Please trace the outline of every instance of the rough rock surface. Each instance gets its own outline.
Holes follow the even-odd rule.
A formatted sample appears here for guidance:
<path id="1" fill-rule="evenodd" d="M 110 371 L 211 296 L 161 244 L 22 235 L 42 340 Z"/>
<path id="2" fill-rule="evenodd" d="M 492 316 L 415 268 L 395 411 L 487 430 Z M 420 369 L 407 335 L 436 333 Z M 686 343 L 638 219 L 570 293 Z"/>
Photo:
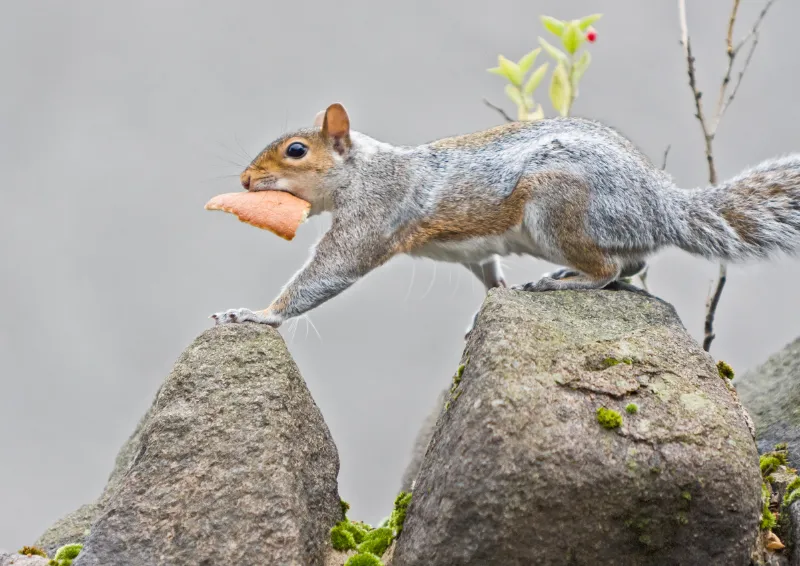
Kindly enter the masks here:
<path id="1" fill-rule="evenodd" d="M 0 552 L 0 566 L 48 566 L 48 559 L 43 557 L 34 555 L 29 557 L 21 555 L 17 553 L 8 553 Z"/>
<path id="2" fill-rule="evenodd" d="M 526 293 L 500 289 L 490 292 L 467 343 L 464 375 L 440 418 L 418 476 L 413 497 L 392 566 L 524 565 L 573 564 L 655 565 L 692 564 L 736 566 L 748 565 L 760 515 L 760 478 L 755 443 L 731 386 L 719 376 L 713 361 L 686 332 L 671 306 L 644 293 L 609 291 Z M 622 427 L 608 430 L 598 424 L 597 408 L 616 409 L 623 417 Z M 635 415 L 625 413 L 629 402 L 639 405 Z"/>
<path id="3" fill-rule="evenodd" d="M 137 451 L 98 520 L 92 526 L 85 547 L 73 566 L 131 566 L 245 564 L 312 566 L 323 564 L 330 527 L 342 518 L 336 480 L 339 467 L 338 455 L 329 432 L 279 334 L 268 326 L 244 324 L 219 326 L 205 332 L 181 355 L 157 396 L 147 419 L 143 422 Z"/>
<path id="4" fill-rule="evenodd" d="M 791 532 L 787 540 L 790 547 L 790 551 L 789 566 L 800 566 L 800 501 L 796 501 L 789 508 Z"/>
<path id="5" fill-rule="evenodd" d="M 449 394 L 449 389 L 445 389 L 439 395 L 431 412 L 422 424 L 419 430 L 413 446 L 410 460 L 403 474 L 401 481 L 401 491 L 411 491 L 413 482 L 416 478 L 426 452 L 428 444 L 434 432 L 437 421 L 442 409 L 448 398 Z"/>
<path id="6" fill-rule="evenodd" d="M 789 461 L 795 467 L 800 468 L 800 337 L 769 358 L 762 365 L 735 378 L 733 382 L 743 403 L 754 420 L 759 451 L 763 453 L 772 450 L 777 443 L 787 443 L 789 448 Z"/>

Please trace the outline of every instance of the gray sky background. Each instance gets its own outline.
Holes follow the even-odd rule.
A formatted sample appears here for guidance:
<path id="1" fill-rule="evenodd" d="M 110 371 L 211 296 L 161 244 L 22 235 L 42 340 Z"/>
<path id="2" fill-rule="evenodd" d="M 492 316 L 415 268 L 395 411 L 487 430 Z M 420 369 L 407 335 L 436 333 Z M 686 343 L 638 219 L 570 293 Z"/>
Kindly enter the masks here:
<path id="1" fill-rule="evenodd" d="M 593 60 L 574 111 L 618 127 L 659 164 L 666 145 L 672 144 L 668 168 L 682 187 L 702 185 L 706 177 L 702 141 L 687 83 L 674 0 L 590 2 L 472 0 L 380 2 L 171 1 L 4 2 L 0 8 L 0 56 L 4 84 L 0 91 L 0 300 L 0 547 L 13 548 L 32 542 L 50 523 L 100 494 L 116 454 L 183 348 L 209 324 L 208 314 L 231 307 L 264 308 L 303 261 L 327 222 L 313 219 L 291 244 L 202 207 L 208 197 L 238 188 L 237 177 L 247 158 L 287 129 L 310 125 L 316 112 L 335 100 L 347 105 L 354 128 L 391 143 L 414 144 L 496 125 L 499 117 L 480 102 L 483 96 L 504 104 L 503 80 L 486 72 L 500 52 L 516 59 L 536 45 L 542 13 L 569 19 L 602 10 Z M 341 456 L 340 493 L 353 504 L 353 516 L 374 522 L 388 512 L 418 426 L 455 370 L 463 344 L 463 331 L 483 296 L 477 281 L 461 267 L 399 257 L 311 315 L 316 330 L 286 325 L 282 330 L 335 439 Z M 768 17 L 751 68 L 720 129 L 716 148 L 720 175 L 725 178 L 765 158 L 799 149 L 797 38 L 800 3 L 779 0 Z M 719 311 L 718 337 L 711 352 L 741 370 L 753 366 L 800 333 L 800 260 L 733 268 Z M 701 337 L 704 300 L 717 267 L 678 251 L 659 254 L 650 269 L 650 290 L 673 303 L 694 337 Z M 715 102 L 726 59 L 723 47 L 730 1 L 688 0 L 689 19 L 705 98 Z M 507 262 L 512 283 L 536 279 L 550 264 L 520 259 Z M 763 2 L 743 0 L 736 37 L 743 36 Z M 552 115 L 544 87 L 538 96 Z"/>

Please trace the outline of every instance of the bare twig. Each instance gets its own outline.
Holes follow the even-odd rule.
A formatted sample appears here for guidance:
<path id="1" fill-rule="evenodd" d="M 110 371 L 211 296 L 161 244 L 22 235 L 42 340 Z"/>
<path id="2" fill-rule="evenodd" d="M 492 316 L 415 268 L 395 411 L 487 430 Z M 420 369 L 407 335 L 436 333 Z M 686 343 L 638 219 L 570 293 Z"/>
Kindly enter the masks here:
<path id="1" fill-rule="evenodd" d="M 713 294 L 709 296 L 706 305 L 706 313 L 704 331 L 703 349 L 708 352 L 712 343 L 716 335 L 714 331 L 714 321 L 717 307 L 727 279 L 727 266 L 720 263 L 719 274 L 715 290 Z"/>
<path id="2" fill-rule="evenodd" d="M 495 105 L 486 99 L 483 99 L 483 102 L 489 107 L 493 109 L 499 113 L 507 122 L 515 122 L 501 107 Z"/>
<path id="3" fill-rule="evenodd" d="M 687 68 L 689 79 L 689 84 L 694 98 L 696 110 L 696 117 L 700 123 L 705 143 L 705 151 L 709 174 L 709 180 L 711 184 L 717 184 L 717 176 L 713 154 L 713 134 L 709 129 L 705 117 L 701 100 L 702 92 L 698 89 L 696 79 L 695 59 L 692 54 L 691 45 L 688 33 L 688 27 L 686 17 L 686 4 L 685 0 L 678 0 L 680 21 L 682 37 L 681 41 L 687 62 Z"/>
<path id="4" fill-rule="evenodd" d="M 665 149 L 663 156 L 662 165 L 661 169 L 664 170 L 666 169 L 668 156 L 671 149 L 671 145 L 670 143 Z"/>
<path id="5" fill-rule="evenodd" d="M 746 58 L 743 66 L 732 89 L 730 94 L 727 99 L 721 107 L 718 113 L 717 124 L 733 100 L 738 90 L 747 69 L 751 61 L 759 40 L 759 36 L 757 33 L 753 38 L 750 49 Z"/>
<path id="6" fill-rule="evenodd" d="M 713 185 L 717 184 L 717 174 L 713 151 L 713 143 L 720 121 L 733 100 L 752 59 L 759 37 L 759 29 L 768 11 L 776 0 L 767 0 L 753 27 L 748 35 L 734 47 L 733 40 L 734 29 L 741 0 L 734 0 L 729 19 L 726 40 L 728 63 L 720 88 L 716 111 L 710 126 L 704 114 L 701 100 L 702 94 L 697 85 L 695 63 L 691 48 L 686 15 L 686 0 L 678 0 L 678 7 L 681 30 L 681 41 L 686 59 L 689 84 L 694 98 L 697 118 L 700 123 L 705 143 L 705 152 L 709 175 L 709 182 Z M 718 277 L 714 291 L 710 295 L 706 303 L 703 348 L 708 352 L 715 337 L 714 324 L 717 309 L 727 278 L 727 265 L 720 264 Z M 735 61 L 739 52 L 752 38 L 752 42 L 743 66 L 730 93 L 728 93 Z"/>
<path id="7" fill-rule="evenodd" d="M 728 59 L 728 65 L 723 79 L 721 85 L 717 106 L 717 110 L 713 130 L 715 133 L 722 116 L 722 112 L 725 95 L 729 84 L 734 63 L 738 50 L 734 49 L 733 42 L 733 32 L 740 2 L 740 0 L 734 0 L 734 3 L 729 20 L 726 43 L 727 47 L 726 51 Z"/>
<path id="8" fill-rule="evenodd" d="M 736 94 L 752 58 L 758 43 L 760 27 L 769 10 L 776 0 L 767 0 L 749 33 L 734 48 L 732 43 L 733 26 L 738 8 L 739 0 L 734 0 L 735 2 L 731 15 L 728 32 L 727 41 L 728 66 L 721 86 L 716 115 L 712 133 L 716 133 L 717 128 L 722 117 L 728 109 Z M 751 39 L 752 41 L 745 62 L 738 76 L 730 95 L 725 100 L 725 95 L 729 86 L 735 59 L 739 52 Z"/>

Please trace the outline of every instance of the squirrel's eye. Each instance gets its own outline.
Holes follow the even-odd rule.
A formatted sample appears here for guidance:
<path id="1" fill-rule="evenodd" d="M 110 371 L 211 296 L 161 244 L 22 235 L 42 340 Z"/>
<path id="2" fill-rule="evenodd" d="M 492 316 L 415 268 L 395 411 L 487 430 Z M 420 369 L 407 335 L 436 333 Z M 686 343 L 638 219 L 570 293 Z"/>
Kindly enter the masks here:
<path id="1" fill-rule="evenodd" d="M 292 142 L 286 149 L 286 156 L 290 158 L 297 159 L 301 158 L 307 154 L 308 148 L 306 145 L 300 142 Z"/>

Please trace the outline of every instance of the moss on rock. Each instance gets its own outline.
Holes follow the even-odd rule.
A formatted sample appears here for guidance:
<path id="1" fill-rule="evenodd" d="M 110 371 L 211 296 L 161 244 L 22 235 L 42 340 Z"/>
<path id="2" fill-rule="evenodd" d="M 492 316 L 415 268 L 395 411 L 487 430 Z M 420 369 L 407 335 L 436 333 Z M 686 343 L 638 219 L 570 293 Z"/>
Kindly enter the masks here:
<path id="1" fill-rule="evenodd" d="M 603 407 L 598 407 L 596 414 L 598 423 L 605 428 L 610 429 L 618 428 L 622 426 L 623 420 L 619 412 Z"/>

